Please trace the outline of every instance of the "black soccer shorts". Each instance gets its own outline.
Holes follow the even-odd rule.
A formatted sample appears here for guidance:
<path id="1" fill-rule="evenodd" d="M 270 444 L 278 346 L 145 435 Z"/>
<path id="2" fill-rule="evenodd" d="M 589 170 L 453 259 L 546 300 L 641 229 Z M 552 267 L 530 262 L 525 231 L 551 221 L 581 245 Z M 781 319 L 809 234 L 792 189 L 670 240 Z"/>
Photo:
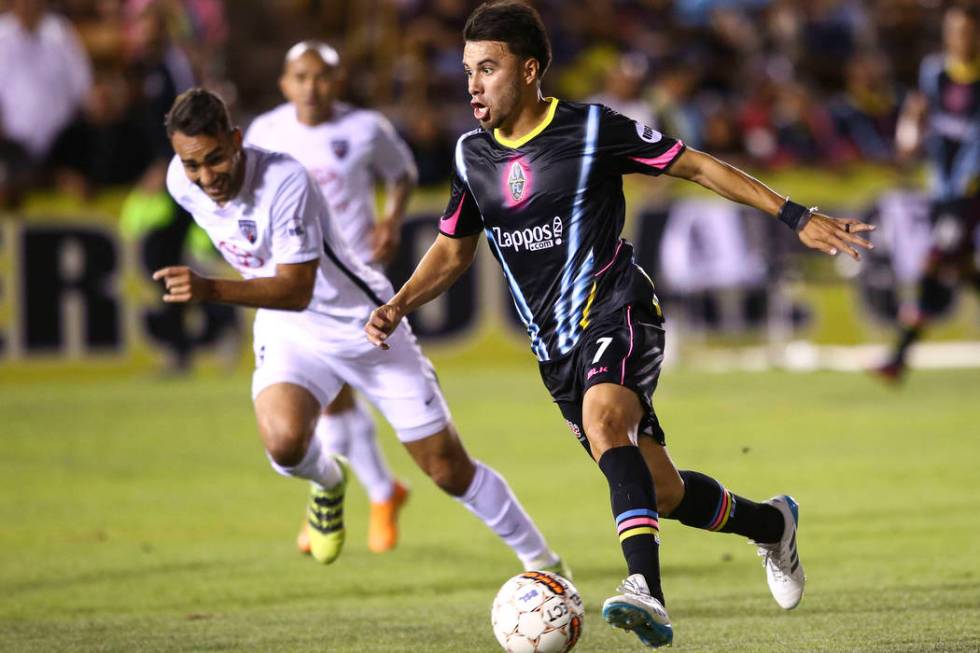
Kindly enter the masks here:
<path id="1" fill-rule="evenodd" d="M 652 405 L 651 398 L 659 379 L 664 354 L 665 336 L 663 319 L 652 303 L 638 302 L 623 307 L 610 315 L 590 325 L 579 342 L 569 355 L 557 361 L 540 363 L 539 368 L 543 381 L 573 433 L 591 457 L 592 452 L 584 433 L 582 411 L 584 395 L 589 388 L 600 383 L 612 383 L 632 389 L 641 401 L 646 413 L 639 426 L 638 435 L 652 438 L 661 445 L 665 445 L 665 435 Z"/>

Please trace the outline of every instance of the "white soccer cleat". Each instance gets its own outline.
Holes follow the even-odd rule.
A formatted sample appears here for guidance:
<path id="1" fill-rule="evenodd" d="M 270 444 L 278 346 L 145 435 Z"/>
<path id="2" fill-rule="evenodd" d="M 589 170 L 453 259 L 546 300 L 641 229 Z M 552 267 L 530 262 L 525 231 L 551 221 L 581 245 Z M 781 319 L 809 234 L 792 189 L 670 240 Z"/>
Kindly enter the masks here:
<path id="1" fill-rule="evenodd" d="M 783 537 L 777 542 L 768 544 L 764 543 L 757 543 L 759 556 L 763 557 L 763 565 L 766 571 L 769 589 L 779 606 L 787 610 L 795 608 L 800 602 L 804 593 L 805 577 L 804 570 L 799 559 L 796 538 L 799 508 L 797 502 L 789 495 L 779 495 L 765 502 L 782 512 L 785 523 Z"/>
<path id="2" fill-rule="evenodd" d="M 660 601 L 651 596 L 646 580 L 642 574 L 633 574 L 625 579 L 617 590 L 622 594 L 611 597 L 604 602 L 602 612 L 603 617 L 611 626 L 634 632 L 645 646 L 656 648 L 672 644 L 673 633 L 668 614 Z"/>

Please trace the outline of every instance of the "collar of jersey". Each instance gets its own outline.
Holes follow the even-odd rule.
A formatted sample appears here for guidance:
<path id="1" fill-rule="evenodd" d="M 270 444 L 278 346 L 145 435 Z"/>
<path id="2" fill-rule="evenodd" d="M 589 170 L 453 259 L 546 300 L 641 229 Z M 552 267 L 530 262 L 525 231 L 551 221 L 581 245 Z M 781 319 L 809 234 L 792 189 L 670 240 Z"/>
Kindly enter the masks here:
<path id="1" fill-rule="evenodd" d="M 950 78 L 957 84 L 970 84 L 980 80 L 980 56 L 969 63 L 957 62 L 947 59 L 946 64 L 946 71 Z"/>
<path id="2" fill-rule="evenodd" d="M 523 136 L 517 139 L 507 139 L 500 134 L 498 129 L 494 129 L 493 134 L 495 140 L 500 144 L 513 149 L 518 148 L 526 143 L 538 135 L 552 122 L 559 102 L 557 98 L 552 97 L 550 98 L 545 98 L 550 104 L 545 118 L 532 130 Z"/>

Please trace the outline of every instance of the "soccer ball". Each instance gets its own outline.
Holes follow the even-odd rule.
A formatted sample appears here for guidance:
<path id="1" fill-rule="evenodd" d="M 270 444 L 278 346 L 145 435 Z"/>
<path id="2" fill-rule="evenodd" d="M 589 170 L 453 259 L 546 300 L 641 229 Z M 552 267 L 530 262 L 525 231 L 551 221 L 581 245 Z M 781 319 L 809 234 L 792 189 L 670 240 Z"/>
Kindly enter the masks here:
<path id="1" fill-rule="evenodd" d="M 527 571 L 512 578 L 503 584 L 495 598 L 491 612 L 492 629 L 498 641 L 507 653 L 564 653 L 571 650 L 579 639 L 584 624 L 584 607 L 576 588 L 567 580 L 553 573 L 536 571 Z"/>

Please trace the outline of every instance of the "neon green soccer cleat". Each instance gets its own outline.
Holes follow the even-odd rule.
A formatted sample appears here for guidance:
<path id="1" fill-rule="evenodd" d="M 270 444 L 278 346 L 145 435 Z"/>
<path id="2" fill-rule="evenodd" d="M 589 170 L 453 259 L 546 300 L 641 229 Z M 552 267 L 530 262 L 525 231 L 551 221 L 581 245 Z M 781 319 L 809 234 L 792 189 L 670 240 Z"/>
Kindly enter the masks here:
<path id="1" fill-rule="evenodd" d="M 345 539 L 345 529 L 343 517 L 343 505 L 346 487 L 350 474 L 349 463 L 341 456 L 335 456 L 342 472 L 342 480 L 333 488 L 322 488 L 316 484 L 312 485 L 307 513 L 308 533 L 310 552 L 314 559 L 323 564 L 330 564 L 340 555 Z"/>

